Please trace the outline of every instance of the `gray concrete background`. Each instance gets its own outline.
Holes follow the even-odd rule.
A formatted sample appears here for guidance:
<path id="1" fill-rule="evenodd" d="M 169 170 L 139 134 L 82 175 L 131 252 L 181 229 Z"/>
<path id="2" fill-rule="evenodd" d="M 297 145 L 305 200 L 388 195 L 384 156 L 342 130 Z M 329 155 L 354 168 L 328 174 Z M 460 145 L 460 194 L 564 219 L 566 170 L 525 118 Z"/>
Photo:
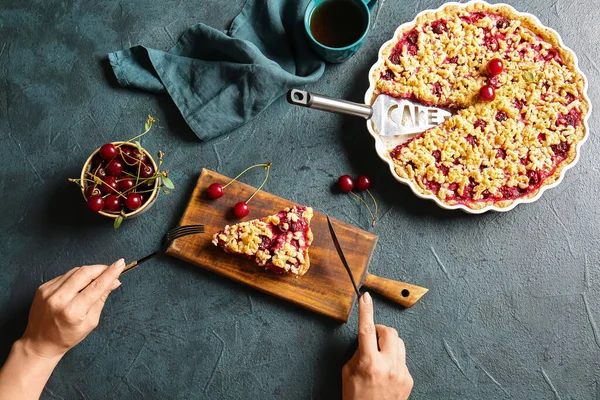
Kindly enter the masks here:
<path id="1" fill-rule="evenodd" d="M 164 232 L 177 223 L 202 167 L 232 175 L 253 163 L 273 160 L 272 177 L 265 189 L 359 226 L 367 226 L 367 214 L 353 198 L 332 193 L 329 187 L 340 174 L 370 174 L 382 216 L 374 231 L 380 238 L 370 269 L 376 274 L 425 286 L 432 290 L 413 308 L 405 311 L 376 296 L 376 321 L 396 327 L 408 346 L 408 365 L 415 379 L 413 399 L 600 399 L 600 255 L 598 235 L 600 169 L 595 158 L 600 151 L 597 114 L 590 119 L 590 136 L 578 165 L 567 173 L 563 183 L 532 205 L 522 205 L 510 212 L 474 216 L 438 209 L 433 203 L 415 198 L 407 187 L 395 182 L 375 153 L 373 143 L 361 120 L 291 107 L 282 98 L 250 124 L 217 140 L 201 144 L 187 127 L 168 98 L 117 88 L 107 72 L 106 53 L 138 44 L 167 50 L 187 26 L 200 22 L 224 28 L 242 7 L 242 1 L 173 2 L 135 1 L 128 2 L 0 0 L 0 203 L 3 207 L 0 228 L 0 319 L 2 356 L 23 330 L 33 293 L 42 282 L 84 263 L 109 263 L 120 257 L 131 260 L 154 250 Z M 62 360 L 44 392 L 45 399 L 132 399 L 245 398 L 284 399 L 335 398 L 340 392 L 340 368 L 355 344 L 356 310 L 347 325 L 340 325 L 174 259 L 162 258 L 123 278 L 123 285 L 109 299 L 99 328 Z M 87 211 L 76 188 L 65 180 L 76 175 L 87 156 L 104 142 L 128 138 L 141 129 L 148 112 L 161 119 L 157 129 L 143 141 L 146 148 L 167 153 L 166 164 L 177 187 L 170 196 L 161 196 L 152 211 L 114 231 L 109 222 Z M 373 27 L 360 54 L 344 64 L 329 67 L 320 81 L 306 89 L 359 102 L 367 87 L 366 75 L 380 47 L 401 23 L 411 20 L 421 10 L 439 6 L 442 1 L 379 1 L 372 14 Z M 543 23 L 560 31 L 566 44 L 575 51 L 589 80 L 592 103 L 599 100 L 598 4 L 596 0 L 508 1 L 519 10 L 536 14 Z M 245 177 L 250 184 L 261 183 L 260 173 Z"/>

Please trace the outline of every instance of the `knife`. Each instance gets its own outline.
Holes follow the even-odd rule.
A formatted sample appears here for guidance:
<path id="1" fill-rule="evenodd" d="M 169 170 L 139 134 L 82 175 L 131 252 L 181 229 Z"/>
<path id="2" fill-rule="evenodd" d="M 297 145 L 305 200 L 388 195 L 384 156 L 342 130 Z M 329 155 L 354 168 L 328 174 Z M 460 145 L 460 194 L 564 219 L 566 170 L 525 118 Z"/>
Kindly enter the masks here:
<path id="1" fill-rule="evenodd" d="M 414 305 L 424 294 L 428 292 L 427 288 L 422 287 L 406 283 L 380 277 L 369 273 L 365 270 L 365 275 L 361 279 L 360 285 L 381 295 L 388 299 L 408 308 Z M 328 227 L 336 250 L 349 276 L 358 299 L 362 296 L 341 247 L 339 240 L 329 217 L 327 216 Z"/>
<path id="2" fill-rule="evenodd" d="M 334 245 L 339 256 L 349 276 L 357 296 L 358 299 L 361 295 L 357 286 L 351 270 L 349 266 L 342 250 L 338 239 L 332 224 L 330 220 L 329 216 L 327 216 L 327 220 L 330 233 L 332 237 Z"/>

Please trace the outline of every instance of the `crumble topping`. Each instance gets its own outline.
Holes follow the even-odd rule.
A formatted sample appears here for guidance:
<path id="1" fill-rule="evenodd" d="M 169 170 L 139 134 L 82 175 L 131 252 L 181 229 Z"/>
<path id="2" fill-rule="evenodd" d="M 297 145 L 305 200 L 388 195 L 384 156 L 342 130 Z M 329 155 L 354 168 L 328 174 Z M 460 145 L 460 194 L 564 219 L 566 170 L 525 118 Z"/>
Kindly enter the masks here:
<path id="1" fill-rule="evenodd" d="M 412 180 L 426 194 L 433 194 L 448 204 L 462 203 L 472 208 L 481 208 L 488 204 L 507 206 L 516 198 L 534 196 L 542 185 L 555 181 L 563 167 L 575 158 L 577 144 L 586 134 L 583 119 L 589 108 L 583 96 L 583 77 L 577 73 L 571 52 L 561 48 L 555 35 L 539 26 L 530 18 L 517 15 L 505 6 L 490 7 L 480 3 L 467 6 L 449 6 L 438 12 L 428 13 L 418 18 L 416 25 L 401 32 L 397 42 L 384 49 L 385 62 L 375 70 L 376 87 L 375 94 L 383 93 L 449 109 L 457 113 L 451 118 L 394 149 L 390 153 L 400 177 Z M 479 89 L 486 84 L 494 86 L 496 93 L 495 101 L 484 103 L 479 98 Z M 495 58 L 502 59 L 505 69 L 499 76 L 490 76 L 486 69 L 488 62 Z"/>
<path id="2" fill-rule="evenodd" d="M 216 246 L 221 247 L 227 252 L 237 253 L 255 261 L 259 265 L 278 273 L 290 272 L 296 275 L 303 275 L 308 270 L 310 263 L 308 251 L 313 239 L 310 223 L 313 213 L 313 209 L 300 206 L 296 206 L 291 209 L 287 208 L 277 214 L 225 227 L 222 231 L 213 235 L 212 243 Z"/>

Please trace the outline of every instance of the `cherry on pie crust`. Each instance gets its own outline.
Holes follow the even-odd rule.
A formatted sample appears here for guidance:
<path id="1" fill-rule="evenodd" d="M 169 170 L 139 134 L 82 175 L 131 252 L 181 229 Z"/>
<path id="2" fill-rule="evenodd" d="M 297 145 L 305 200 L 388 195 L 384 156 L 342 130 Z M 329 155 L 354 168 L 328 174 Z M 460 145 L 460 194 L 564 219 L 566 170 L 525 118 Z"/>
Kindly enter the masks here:
<path id="1" fill-rule="evenodd" d="M 422 133 L 390 151 L 398 176 L 413 182 L 422 193 L 436 196 L 444 203 L 450 205 L 461 204 L 475 210 L 491 205 L 505 209 L 516 200 L 535 197 L 540 188 L 557 181 L 564 167 L 573 162 L 577 155 L 577 146 L 586 136 L 584 121 L 590 107 L 584 95 L 585 79 L 578 71 L 573 53 L 562 46 L 556 33 L 543 27 L 533 18 L 517 14 L 511 7 L 472 3 L 465 6 L 451 5 L 440 10 L 419 15 L 414 24 L 405 28 L 382 52 L 384 62 L 372 72 L 375 83 L 374 97 L 381 93 L 447 109 L 456 113 L 440 125 Z M 489 103 L 479 99 L 479 90 L 484 84 L 495 87 L 495 99 Z M 504 71 L 493 77 L 486 69 L 488 62 L 496 58 L 502 59 Z"/>
<path id="2" fill-rule="evenodd" d="M 313 239 L 313 235 L 309 225 L 314 212 L 311 207 L 295 206 L 291 208 L 287 208 L 274 215 L 226 226 L 223 230 L 213 235 L 212 243 L 216 246 L 221 247 L 226 252 L 239 254 L 276 273 L 291 273 L 298 276 L 304 275 L 310 267 L 310 261 L 308 251 Z"/>

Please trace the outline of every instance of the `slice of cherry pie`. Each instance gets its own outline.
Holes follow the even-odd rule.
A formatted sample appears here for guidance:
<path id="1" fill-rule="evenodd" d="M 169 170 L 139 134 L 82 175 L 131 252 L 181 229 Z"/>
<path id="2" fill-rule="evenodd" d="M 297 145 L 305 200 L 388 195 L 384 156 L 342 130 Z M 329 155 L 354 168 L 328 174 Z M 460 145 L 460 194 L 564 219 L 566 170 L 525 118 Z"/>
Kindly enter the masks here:
<path id="1" fill-rule="evenodd" d="M 375 96 L 382 93 L 449 109 L 456 114 L 443 123 L 390 150 L 397 174 L 402 178 L 413 182 L 422 193 L 435 196 L 448 205 L 463 204 L 472 209 L 481 209 L 488 205 L 507 207 L 517 199 L 534 197 L 542 187 L 557 181 L 564 167 L 573 162 L 577 155 L 577 146 L 586 136 L 584 121 L 590 107 L 584 95 L 585 79 L 578 71 L 573 53 L 562 46 L 556 33 L 541 26 L 537 20 L 514 11 L 511 7 L 490 5 L 486 3 L 471 3 L 467 5 L 451 5 L 419 16 L 414 24 L 403 29 L 397 38 L 383 50 L 384 61 L 374 70 Z M 480 98 L 479 91 L 486 84 L 495 88 L 495 99 L 486 103 Z M 488 62 L 494 59 L 502 60 L 503 72 L 494 76 L 487 71 Z"/>
<path id="2" fill-rule="evenodd" d="M 239 254 L 276 273 L 290 273 L 300 276 L 304 275 L 310 267 L 310 263 L 308 251 L 313 239 L 313 235 L 309 225 L 314 212 L 311 207 L 295 206 L 291 208 L 287 208 L 274 215 L 226 226 L 222 231 L 214 234 L 212 243 L 216 246 L 221 247 L 226 252 Z"/>

